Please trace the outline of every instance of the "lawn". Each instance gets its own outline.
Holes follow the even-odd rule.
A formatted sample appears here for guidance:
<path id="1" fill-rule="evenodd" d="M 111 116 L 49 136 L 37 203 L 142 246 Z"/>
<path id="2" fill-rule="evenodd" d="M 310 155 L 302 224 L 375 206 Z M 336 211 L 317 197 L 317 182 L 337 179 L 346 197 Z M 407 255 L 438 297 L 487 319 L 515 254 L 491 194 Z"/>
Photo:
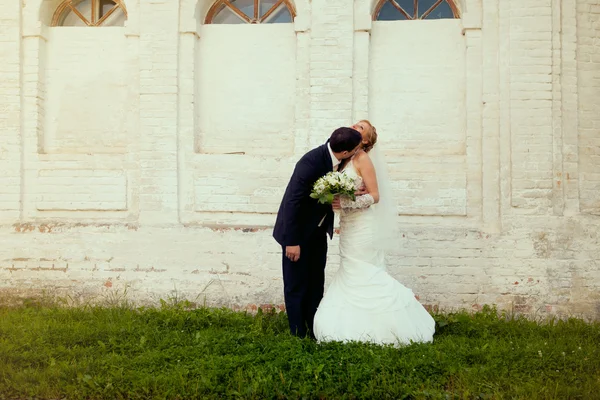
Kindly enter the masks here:
<path id="1" fill-rule="evenodd" d="M 290 337 L 285 313 L 259 312 L 257 316 L 223 309 L 189 309 L 185 302 L 154 308 L 115 306 L 64 307 L 32 301 L 21 307 L 0 307 L 0 398 L 71 399 L 221 399 L 225 398 L 260 399 L 404 399 L 600 399 L 600 322 L 589 323 L 576 319 L 535 322 L 522 318 L 500 315 L 491 307 L 477 313 L 436 314 L 437 332 L 433 344 L 415 344 L 398 349 L 358 343 L 339 343 L 321 344 Z"/>

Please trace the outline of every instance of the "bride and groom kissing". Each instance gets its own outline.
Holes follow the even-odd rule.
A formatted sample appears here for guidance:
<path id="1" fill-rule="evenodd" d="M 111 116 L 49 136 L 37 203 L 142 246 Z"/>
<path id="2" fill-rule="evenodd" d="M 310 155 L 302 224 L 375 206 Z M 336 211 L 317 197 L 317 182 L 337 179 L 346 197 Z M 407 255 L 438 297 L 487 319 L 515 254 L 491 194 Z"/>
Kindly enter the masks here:
<path id="1" fill-rule="evenodd" d="M 285 304 L 291 333 L 300 337 L 308 336 L 320 342 L 333 341 L 358 341 L 397 345 L 432 341 L 435 328 L 435 321 L 416 299 L 411 289 L 404 286 L 387 272 L 385 264 L 385 252 L 394 246 L 397 211 L 391 195 L 391 182 L 387 177 L 386 166 L 377 145 L 377 131 L 369 121 L 363 120 L 350 127 L 342 127 L 335 130 L 326 143 L 308 152 L 297 162 L 280 205 L 273 233 L 274 238 L 281 246 Z M 353 180 L 358 190 L 354 200 L 347 196 L 336 196 L 332 204 L 322 204 L 310 196 L 314 183 L 330 171 L 342 171 Z M 333 238 L 334 208 L 339 216 L 339 267 L 324 297 L 325 269 L 328 246 L 327 236 Z"/>

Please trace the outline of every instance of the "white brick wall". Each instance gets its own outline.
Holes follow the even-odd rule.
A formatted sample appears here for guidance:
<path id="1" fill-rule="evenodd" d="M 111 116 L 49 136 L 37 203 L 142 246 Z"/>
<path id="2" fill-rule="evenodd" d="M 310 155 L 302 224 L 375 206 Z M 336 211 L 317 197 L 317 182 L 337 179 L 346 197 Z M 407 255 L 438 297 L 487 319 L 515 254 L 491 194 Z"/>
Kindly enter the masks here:
<path id="1" fill-rule="evenodd" d="M 511 150 L 512 195 L 511 202 L 513 207 L 543 214 L 547 212 L 550 206 L 552 183 L 552 65 L 552 0 L 535 0 L 527 3 L 517 0 L 511 0 L 509 4 L 511 13 L 509 30 L 510 44 L 510 55 L 509 66 L 510 70 Z"/>
<path id="2" fill-rule="evenodd" d="M 267 24 L 255 25 L 207 25 L 202 28 L 196 71 L 197 117 L 196 152 L 224 154 L 237 152 L 250 155 L 289 156 L 294 152 L 294 128 L 296 65 L 296 34 L 291 24 Z"/>
<path id="3" fill-rule="evenodd" d="M 201 26 L 210 1 L 179 0 L 127 1 L 129 19 L 126 28 L 60 30 L 38 25 L 40 3 L 44 23 L 52 13 L 49 1 L 28 1 L 23 9 L 13 0 L 0 0 L 0 186 L 0 279 L 2 290 L 27 295 L 43 289 L 73 297 L 115 298 L 126 291 L 129 298 L 143 303 L 175 294 L 195 301 L 243 308 L 282 301 L 280 250 L 270 235 L 277 207 L 295 161 L 309 148 L 322 143 L 334 128 L 367 117 L 377 126 L 391 166 L 398 203 L 400 231 L 397 250 L 388 256 L 390 272 L 414 290 L 424 304 L 445 308 L 477 309 L 488 302 L 523 313 L 600 316 L 598 208 L 599 159 L 596 61 L 600 56 L 596 40 L 600 13 L 593 0 L 580 0 L 574 5 L 550 0 L 461 2 L 462 20 L 370 23 L 371 1 L 329 0 L 297 1 L 297 22 L 290 26 Z M 328 278 L 336 271 L 338 251 L 336 237 L 330 245 Z M 111 91 L 92 77 L 108 73 Z M 103 110 L 109 101 L 113 118 L 101 118 Z M 97 47 L 84 46 L 89 39 L 101 42 Z"/>
<path id="4" fill-rule="evenodd" d="M 390 171 L 396 181 L 395 193 L 398 198 L 401 213 L 408 214 L 443 215 L 466 215 L 467 192 L 466 145 L 466 109 L 465 38 L 461 33 L 461 20 L 431 20 L 416 24 L 404 24 L 388 21 L 374 22 L 371 36 L 369 82 L 369 117 L 378 129 L 379 141 L 392 161 Z"/>
<path id="5" fill-rule="evenodd" d="M 577 67 L 578 71 L 579 117 L 579 160 L 580 204 L 582 212 L 600 215 L 600 27 L 598 21 L 600 17 L 600 5 L 596 1 L 577 1 L 577 29 L 579 42 L 578 61 Z"/>
<path id="6" fill-rule="evenodd" d="M 354 44 L 353 39 L 353 3 L 346 0 L 314 0 L 311 5 L 312 24 L 310 28 L 311 41 L 310 46 L 310 137 L 309 142 L 311 147 L 323 143 L 329 133 L 337 127 L 351 123 L 353 102 L 353 88 L 352 81 Z"/>
<path id="7" fill-rule="evenodd" d="M 178 222 L 177 134 L 177 95 L 178 89 L 177 70 L 177 55 L 178 43 L 177 24 L 179 19 L 177 3 L 167 0 L 157 0 L 140 5 L 140 140 L 139 147 L 140 177 L 140 223 L 150 222 L 162 224 L 172 224 Z"/>
<path id="8" fill-rule="evenodd" d="M 36 208 L 41 211 L 58 210 L 76 210 L 80 211 L 99 210 L 111 210 L 118 211 L 127 209 L 127 179 L 123 171 L 113 170 L 90 170 L 74 169 L 70 170 L 60 169 L 53 169 L 45 170 L 38 171 L 38 184 L 36 188 L 37 194 Z"/>
<path id="9" fill-rule="evenodd" d="M 19 130 L 21 126 L 20 121 L 20 65 L 19 65 L 21 45 L 19 38 L 19 13 L 20 7 L 18 2 L 11 2 L 4 5 L 2 15 L 0 19 L 0 74 L 0 185 L 0 221 L 7 223 L 19 218 L 21 182 L 20 173 L 21 156 Z"/>
<path id="10" fill-rule="evenodd" d="M 45 113 L 43 149 L 45 153 L 125 153 L 132 138 L 127 136 L 127 122 L 136 115 L 128 112 L 139 93 L 134 92 L 129 84 L 135 79 L 137 72 L 136 60 L 128 50 L 124 28 L 96 29 L 70 27 L 68 28 L 53 28 L 49 31 L 46 57 L 44 61 L 46 92 L 44 109 Z M 134 74 L 132 66 L 136 69 Z"/>

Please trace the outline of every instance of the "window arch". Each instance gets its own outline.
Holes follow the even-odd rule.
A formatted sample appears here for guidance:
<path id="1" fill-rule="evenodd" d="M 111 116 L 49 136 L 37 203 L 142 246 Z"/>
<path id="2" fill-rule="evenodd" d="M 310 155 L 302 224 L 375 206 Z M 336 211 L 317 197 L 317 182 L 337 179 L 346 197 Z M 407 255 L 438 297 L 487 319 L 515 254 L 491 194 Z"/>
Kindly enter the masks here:
<path id="1" fill-rule="evenodd" d="M 58 7 L 55 12 L 51 24 L 53 26 L 123 26 L 127 18 L 127 13 L 122 0 L 64 0 Z"/>
<path id="2" fill-rule="evenodd" d="M 459 18 L 460 16 L 458 8 L 453 0 L 379 0 L 375 8 L 373 15 L 373 20 L 381 20 L 385 21 L 396 20 L 438 19 Z"/>
<path id="3" fill-rule="evenodd" d="M 240 24 L 247 23 L 251 24 L 270 23 L 288 23 L 292 22 L 296 14 L 293 6 L 289 0 L 217 0 L 209 10 L 205 20 L 205 24 Z"/>

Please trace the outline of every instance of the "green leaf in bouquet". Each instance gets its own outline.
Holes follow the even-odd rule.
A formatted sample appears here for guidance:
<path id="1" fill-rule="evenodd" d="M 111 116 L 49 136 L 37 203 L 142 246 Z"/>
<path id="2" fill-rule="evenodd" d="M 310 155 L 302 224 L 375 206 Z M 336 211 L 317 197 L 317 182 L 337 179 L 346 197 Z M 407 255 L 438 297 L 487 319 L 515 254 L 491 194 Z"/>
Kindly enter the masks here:
<path id="1" fill-rule="evenodd" d="M 327 193 L 322 196 L 321 201 L 322 204 L 330 204 L 332 203 L 334 199 L 334 195 L 331 193 Z"/>

